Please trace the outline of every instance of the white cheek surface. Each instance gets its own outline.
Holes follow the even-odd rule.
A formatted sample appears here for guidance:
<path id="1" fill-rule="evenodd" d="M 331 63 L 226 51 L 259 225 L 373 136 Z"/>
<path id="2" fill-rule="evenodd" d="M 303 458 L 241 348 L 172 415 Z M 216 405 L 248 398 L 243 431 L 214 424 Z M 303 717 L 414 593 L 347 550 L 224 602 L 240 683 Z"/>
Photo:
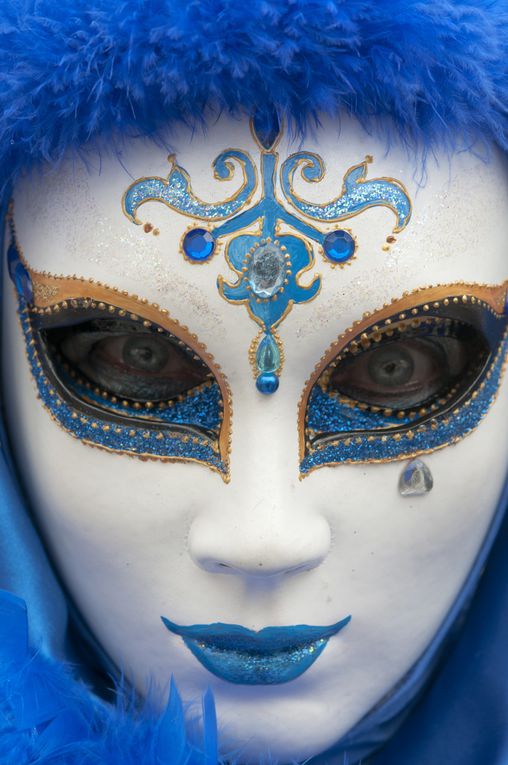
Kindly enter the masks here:
<path id="1" fill-rule="evenodd" d="M 224 748 L 240 748 L 242 760 L 255 762 L 268 751 L 279 760 L 304 759 L 331 746 L 401 679 L 426 648 L 453 603 L 473 563 L 494 514 L 508 467 L 508 383 L 503 380 L 497 400 L 476 431 L 455 445 L 423 457 L 434 478 L 434 489 L 424 497 L 402 498 L 396 489 L 403 462 L 318 469 L 303 481 L 298 480 L 297 405 L 306 379 L 329 344 L 365 311 L 372 311 L 406 292 L 429 285 L 463 282 L 499 284 L 508 278 L 505 247 L 508 236 L 508 176 L 504 160 L 494 155 L 489 165 L 466 153 L 429 167 L 426 186 L 418 188 L 405 155 L 394 150 L 389 153 L 346 121 L 340 135 L 329 123 L 304 148 L 321 153 L 330 172 L 322 184 L 295 184 L 301 196 L 323 202 L 336 195 L 346 169 L 371 153 L 370 177 L 391 176 L 404 182 L 413 200 L 413 219 L 388 253 L 381 249 L 395 222 L 389 209 L 372 209 L 346 222 L 359 241 L 357 257 L 345 268 L 333 268 L 317 253 L 315 271 L 323 276 L 322 292 L 312 303 L 295 306 L 280 328 L 286 359 L 278 393 L 262 398 L 255 389 L 246 353 L 257 330 L 244 307 L 227 304 L 216 290 L 217 275 L 230 276 L 222 252 L 204 266 L 191 265 L 178 253 L 179 240 L 191 221 L 157 203 L 144 204 L 141 217 L 159 228 L 160 235 L 147 234 L 124 217 L 119 201 L 133 178 L 169 172 L 164 153 L 140 141 L 127 146 L 122 161 L 103 159 L 101 173 L 68 166 L 56 174 L 24 180 L 15 193 L 16 226 L 23 254 L 33 268 L 96 279 L 159 303 L 203 341 L 224 370 L 232 387 L 234 414 L 230 485 L 202 465 L 147 462 L 90 448 L 66 434 L 41 406 L 30 374 L 10 283 L 6 280 L 4 299 L 4 378 L 9 423 L 34 509 L 56 564 L 82 614 L 106 652 L 142 690 L 152 681 L 165 689 L 173 672 L 186 701 L 198 700 L 208 685 L 215 691 Z M 162 615 L 181 625 L 223 622 L 258 630 L 266 626 L 329 625 L 350 614 L 353 618 L 306 673 L 284 686 L 237 686 L 212 676 L 161 623 Z M 245 123 L 223 121 L 192 141 L 183 135 L 174 141 L 179 163 L 189 171 L 196 195 L 219 201 L 239 185 L 214 181 L 209 162 L 226 147 L 258 152 Z M 210 569 L 210 563 L 229 565 L 229 574 Z M 281 157 L 299 147 L 280 145 Z"/>

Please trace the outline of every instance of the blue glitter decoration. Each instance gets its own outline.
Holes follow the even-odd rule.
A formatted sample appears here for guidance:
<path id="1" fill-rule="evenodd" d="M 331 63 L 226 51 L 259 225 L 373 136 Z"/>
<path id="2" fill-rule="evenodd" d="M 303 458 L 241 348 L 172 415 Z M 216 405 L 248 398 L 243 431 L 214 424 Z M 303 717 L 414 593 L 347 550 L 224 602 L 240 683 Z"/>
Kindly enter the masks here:
<path id="1" fill-rule="evenodd" d="M 131 221 L 140 225 L 137 213 L 140 206 L 149 201 L 160 201 L 172 209 L 188 216 L 212 221 L 224 219 L 238 212 L 249 200 L 256 187 L 256 172 L 253 162 L 245 152 L 231 150 L 223 152 L 213 161 L 214 176 L 221 180 L 229 180 L 233 177 L 235 164 L 239 164 L 243 168 L 244 182 L 241 189 L 231 198 L 222 203 L 205 203 L 193 194 L 188 173 L 174 162 L 174 156 L 169 158 L 172 165 L 171 170 L 167 178 L 154 177 L 141 179 L 135 182 L 127 189 L 122 201 L 124 212 Z"/>
<path id="2" fill-rule="evenodd" d="M 385 206 L 393 211 L 398 222 L 393 230 L 395 234 L 406 227 L 411 217 L 412 207 L 407 191 L 402 183 L 394 179 L 383 178 L 367 180 L 367 171 L 372 158 L 368 157 L 361 163 L 350 168 L 344 176 L 341 194 L 329 204 L 315 204 L 303 201 L 294 193 L 293 186 L 294 175 L 297 168 L 301 168 L 302 177 L 308 182 L 317 182 L 323 179 L 325 172 L 324 163 L 319 156 L 305 152 L 300 152 L 290 156 L 283 164 L 281 171 L 282 190 L 286 199 L 305 215 L 316 220 L 332 222 L 345 220 L 373 206 Z"/>
<path id="3" fill-rule="evenodd" d="M 215 245 L 215 240 L 208 230 L 197 228 L 188 232 L 185 236 L 182 245 L 184 252 L 189 259 L 199 262 L 209 260 L 214 251 Z"/>
<path id="4" fill-rule="evenodd" d="M 66 387 L 73 391 L 79 398 L 90 401 L 103 409 L 125 416 L 160 422 L 161 426 L 175 424 L 187 425 L 206 429 L 212 431 L 218 431 L 221 423 L 220 419 L 222 398 L 219 386 L 215 381 L 208 384 L 202 385 L 170 403 L 165 403 L 164 409 L 142 406 L 136 409 L 131 406 L 126 406 L 118 401 L 112 401 L 104 398 L 93 390 L 70 376 L 61 369 L 59 376 Z"/>
<path id="5" fill-rule="evenodd" d="M 508 352 L 508 339 L 506 331 L 497 354 L 482 384 L 477 388 L 475 397 L 471 396 L 462 404 L 452 411 L 433 417 L 434 425 L 416 423 L 407 430 L 394 434 L 393 425 L 401 426 L 410 423 L 410 419 L 386 418 L 382 414 L 349 409 L 349 415 L 335 398 L 323 392 L 316 385 L 309 399 L 307 414 L 307 428 L 337 433 L 337 440 L 308 447 L 300 466 L 301 473 L 305 474 L 317 467 L 349 462 L 383 461 L 405 457 L 409 458 L 452 443 L 466 435 L 477 427 L 491 405 L 498 389 L 505 359 Z M 388 428 L 385 434 L 373 434 L 368 432 L 384 426 L 392 426 L 392 433 Z M 347 431 L 349 438 L 340 437 Z"/>
<path id="6" fill-rule="evenodd" d="M 32 327 L 30 313 L 22 294 L 18 294 L 20 316 L 30 366 L 42 403 L 63 429 L 83 442 L 112 451 L 133 455 L 158 457 L 164 459 L 201 462 L 227 477 L 227 466 L 221 458 L 218 446 L 218 440 L 222 415 L 222 401 L 219 387 L 216 382 L 199 386 L 198 390 L 179 397 L 173 404 L 162 410 L 145 407 L 138 409 L 105 399 L 75 379 L 68 377 L 60 370 L 60 376 L 78 398 L 96 405 L 92 414 L 74 407 L 60 395 L 48 377 L 38 356 L 38 343 Z M 108 419 L 106 414 L 108 410 L 120 416 L 130 418 L 128 424 Z M 209 436 L 191 428 L 199 428 L 211 431 Z M 97 406 L 106 411 L 103 418 L 98 414 Z"/>
<path id="7" fill-rule="evenodd" d="M 256 380 L 256 386 L 259 392 L 265 395 L 267 395 L 275 393 L 279 386 L 279 381 L 278 376 L 272 373 L 265 372 L 259 375 Z"/>
<path id="8" fill-rule="evenodd" d="M 309 397 L 307 413 L 307 427 L 315 432 L 346 433 L 350 434 L 354 431 L 371 430 L 379 428 L 399 427 L 412 421 L 409 416 L 401 418 L 395 416 L 386 416 L 381 412 L 363 411 L 356 406 L 351 406 L 340 401 L 337 395 L 323 391 L 320 386 L 316 384 Z"/>
<path id="9" fill-rule="evenodd" d="M 246 153 L 238 150 L 228 150 L 219 155 L 213 163 L 216 177 L 230 180 L 236 162 L 243 167 L 244 182 L 240 190 L 224 203 L 208 204 L 194 196 L 187 172 L 174 163 L 167 179 L 155 177 L 138 179 L 127 190 L 123 199 L 123 209 L 130 220 L 139 225 L 137 210 L 147 201 L 160 201 L 180 213 L 209 221 L 224 221 L 212 230 L 194 229 L 184 237 L 182 246 L 185 256 L 196 262 L 204 262 L 212 255 L 216 243 L 225 235 L 229 238 L 226 250 L 226 259 L 237 279 L 231 284 L 220 275 L 217 283 L 220 294 L 231 303 L 246 305 L 251 317 L 265 333 L 260 342 L 272 333 L 295 304 L 306 303 L 317 295 L 321 287 L 321 276 L 315 275 L 308 286 L 299 285 L 300 274 L 313 268 L 316 259 L 310 242 L 316 242 L 331 263 L 341 263 L 351 258 L 355 251 L 355 239 L 347 232 L 339 230 L 325 234 L 285 208 L 276 197 L 278 154 L 273 150 L 282 134 L 277 114 L 256 115 L 251 124 L 261 152 L 260 163 L 261 199 L 248 207 L 257 185 L 256 171 L 253 162 Z M 319 205 L 303 202 L 293 192 L 293 178 L 296 168 L 302 167 L 302 177 L 308 181 L 320 181 L 325 171 L 323 161 L 314 154 L 299 152 L 287 158 L 280 171 L 280 182 L 286 201 L 300 213 L 322 222 L 345 220 L 373 206 L 384 206 L 392 210 L 396 217 L 395 231 L 400 231 L 408 224 L 411 214 L 411 202 L 401 182 L 385 178 L 366 180 L 369 157 L 346 172 L 341 195 L 328 204 Z M 239 232 L 259 222 L 262 226 L 260 235 Z M 279 233 L 280 224 L 287 226 L 293 233 Z"/>
<path id="10" fill-rule="evenodd" d="M 343 263 L 350 259 L 354 254 L 356 246 L 354 238 L 346 231 L 340 230 L 336 230 L 326 235 L 323 241 L 323 250 L 326 257 L 333 263 Z"/>
<path id="11" fill-rule="evenodd" d="M 181 637 L 188 648 L 207 670 L 226 681 L 246 685 L 268 685 L 285 683 L 295 679 L 306 671 L 318 658 L 330 638 L 340 633 L 351 622 L 351 616 L 347 616 L 335 624 L 324 627 L 309 625 L 295 625 L 287 627 L 266 627 L 256 632 L 235 624 L 218 623 L 181 626 L 161 615 L 162 621 L 170 632 Z"/>

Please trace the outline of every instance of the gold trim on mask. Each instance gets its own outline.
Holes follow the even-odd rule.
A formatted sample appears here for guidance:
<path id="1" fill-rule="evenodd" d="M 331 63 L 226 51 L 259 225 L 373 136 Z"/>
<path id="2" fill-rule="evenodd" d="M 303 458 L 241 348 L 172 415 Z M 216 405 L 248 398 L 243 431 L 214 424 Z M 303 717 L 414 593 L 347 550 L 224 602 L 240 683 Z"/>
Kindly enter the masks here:
<path id="1" fill-rule="evenodd" d="M 503 317 L 508 288 L 508 280 L 499 285 L 493 285 L 469 283 L 458 283 L 425 287 L 404 294 L 402 298 L 395 298 L 377 311 L 364 313 L 362 319 L 355 322 L 328 347 L 305 384 L 298 406 L 298 415 L 299 461 L 303 460 L 306 454 L 306 439 L 307 431 L 305 419 L 309 397 L 315 385 L 323 381 L 327 369 L 346 347 L 353 353 L 361 351 L 370 340 L 366 332 L 383 334 L 391 332 L 390 325 L 406 321 L 410 322 L 432 310 L 453 305 L 483 303 L 487 309 L 498 318 Z M 433 452 L 461 439 L 461 437 L 451 442 L 425 450 L 380 459 L 352 460 L 315 466 L 299 476 L 301 480 L 320 467 L 347 464 L 382 463 L 402 460 Z M 356 442 L 393 439 L 400 440 L 401 436 L 398 432 L 391 434 L 361 437 L 352 436 L 341 440 L 346 445 Z M 473 401 L 492 374 L 490 369 L 478 390 L 472 393 Z M 433 424 L 416 424 L 413 430 L 424 431 Z M 414 435 L 410 428 L 405 435 L 410 438 Z M 503 365 L 502 377 L 508 358 Z M 452 414 L 457 414 L 459 410 L 454 410 Z M 351 343 L 352 337 L 357 339 Z"/>

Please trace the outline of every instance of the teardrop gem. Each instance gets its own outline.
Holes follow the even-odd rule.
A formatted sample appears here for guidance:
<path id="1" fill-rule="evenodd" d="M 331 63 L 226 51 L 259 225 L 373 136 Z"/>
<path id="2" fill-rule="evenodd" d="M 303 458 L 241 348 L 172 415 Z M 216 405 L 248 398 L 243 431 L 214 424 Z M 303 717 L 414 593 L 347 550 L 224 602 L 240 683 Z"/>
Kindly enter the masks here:
<path id="1" fill-rule="evenodd" d="M 431 491 L 433 484 L 433 478 L 429 469 L 424 462 L 417 458 L 415 458 L 408 463 L 401 473 L 399 481 L 399 491 L 402 496 L 408 496 L 423 495 Z"/>
<path id="2" fill-rule="evenodd" d="M 257 349 L 256 356 L 256 362 L 258 370 L 263 373 L 270 372 L 274 372 L 279 368 L 281 360 L 279 350 L 276 342 L 271 334 L 265 334 L 260 343 Z"/>

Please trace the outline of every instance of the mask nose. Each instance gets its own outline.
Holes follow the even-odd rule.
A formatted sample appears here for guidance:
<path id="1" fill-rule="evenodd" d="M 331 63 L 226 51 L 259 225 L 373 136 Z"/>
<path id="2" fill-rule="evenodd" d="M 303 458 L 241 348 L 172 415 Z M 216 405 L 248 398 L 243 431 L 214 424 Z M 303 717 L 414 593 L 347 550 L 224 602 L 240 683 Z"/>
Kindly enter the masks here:
<path id="1" fill-rule="evenodd" d="M 326 519 L 309 511 L 280 512 L 271 505 L 263 507 L 259 504 L 249 514 L 240 515 L 237 508 L 215 512 L 205 512 L 194 519 L 188 538 L 188 547 L 191 558 L 200 568 L 208 572 L 253 577 L 274 577 L 312 570 L 321 564 L 329 552 L 331 540 L 331 531 Z"/>

